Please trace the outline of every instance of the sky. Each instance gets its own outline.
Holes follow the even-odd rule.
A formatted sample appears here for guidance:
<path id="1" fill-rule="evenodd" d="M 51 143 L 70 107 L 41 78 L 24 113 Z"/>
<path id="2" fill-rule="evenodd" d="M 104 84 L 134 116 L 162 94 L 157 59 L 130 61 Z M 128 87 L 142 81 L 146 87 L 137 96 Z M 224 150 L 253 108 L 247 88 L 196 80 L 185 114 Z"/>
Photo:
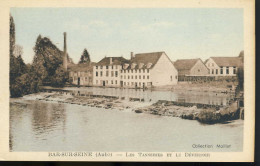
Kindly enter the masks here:
<path id="1" fill-rule="evenodd" d="M 14 19 L 16 31 L 16 44 L 23 46 L 23 58 L 26 63 L 31 63 L 34 55 L 33 48 L 39 33 L 44 37 L 48 37 L 59 48 L 63 51 L 63 32 L 67 32 L 67 48 L 69 55 L 77 64 L 85 47 L 87 49 L 93 62 L 97 62 L 106 56 L 122 56 L 126 58 L 130 58 L 130 52 L 139 53 L 156 52 L 163 51 L 168 55 L 171 60 L 199 58 L 205 60 L 210 57 L 217 56 L 238 56 L 240 51 L 244 48 L 243 43 L 244 39 L 243 24 L 243 9 L 235 8 L 120 8 L 22 8 L 11 8 L 10 12 Z"/>

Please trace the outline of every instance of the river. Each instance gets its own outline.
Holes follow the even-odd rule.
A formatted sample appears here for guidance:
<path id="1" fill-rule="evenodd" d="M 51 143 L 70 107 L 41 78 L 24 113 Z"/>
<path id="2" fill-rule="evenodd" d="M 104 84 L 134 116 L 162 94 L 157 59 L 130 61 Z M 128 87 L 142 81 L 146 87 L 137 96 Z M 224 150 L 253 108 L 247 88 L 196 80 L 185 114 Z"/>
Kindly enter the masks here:
<path id="1" fill-rule="evenodd" d="M 184 120 L 180 118 L 173 117 L 159 116 L 148 114 L 137 114 L 129 110 L 120 111 L 118 110 L 107 110 L 103 108 L 99 108 L 84 106 L 34 100 L 30 100 L 25 98 L 20 98 L 16 99 L 10 99 L 10 151 L 92 151 L 113 152 L 126 151 L 137 152 L 141 151 L 150 152 L 176 151 L 185 152 L 206 151 L 210 152 L 219 151 L 243 151 L 243 120 L 236 120 L 226 124 L 220 124 L 208 125 L 202 124 L 195 120 Z M 197 144 L 208 145 L 212 145 L 214 148 L 194 148 Z M 215 148 L 220 144 L 232 145 L 228 148 Z"/>

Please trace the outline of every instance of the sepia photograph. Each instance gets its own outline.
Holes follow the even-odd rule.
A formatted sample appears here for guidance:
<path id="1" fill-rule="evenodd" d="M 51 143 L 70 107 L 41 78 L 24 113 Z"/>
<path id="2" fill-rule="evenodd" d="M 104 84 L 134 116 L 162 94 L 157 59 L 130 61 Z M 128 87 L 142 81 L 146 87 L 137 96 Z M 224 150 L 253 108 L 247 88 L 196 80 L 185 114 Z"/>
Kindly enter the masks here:
<path id="1" fill-rule="evenodd" d="M 97 160 L 118 157 L 122 160 L 140 160 L 150 158 L 160 159 L 166 157 L 173 161 L 179 157 L 189 159 L 209 158 L 217 151 L 219 155 L 244 153 L 247 141 L 252 134 L 247 126 L 249 122 L 245 117 L 251 117 L 255 110 L 245 104 L 248 100 L 244 94 L 248 94 L 248 86 L 253 87 L 251 82 L 245 82 L 245 77 L 248 77 L 248 71 L 254 70 L 254 66 L 248 65 L 255 56 L 252 51 L 248 51 L 245 32 L 245 9 L 237 7 L 216 8 L 212 7 L 127 7 L 55 7 L 28 7 L 10 6 L 8 20 L 8 43 L 9 47 L 8 66 L 9 83 L 8 124 L 8 154 L 20 154 L 44 152 L 45 156 L 53 159 L 61 157 L 86 157 L 85 160 Z M 247 148 L 253 148 L 249 143 Z"/>

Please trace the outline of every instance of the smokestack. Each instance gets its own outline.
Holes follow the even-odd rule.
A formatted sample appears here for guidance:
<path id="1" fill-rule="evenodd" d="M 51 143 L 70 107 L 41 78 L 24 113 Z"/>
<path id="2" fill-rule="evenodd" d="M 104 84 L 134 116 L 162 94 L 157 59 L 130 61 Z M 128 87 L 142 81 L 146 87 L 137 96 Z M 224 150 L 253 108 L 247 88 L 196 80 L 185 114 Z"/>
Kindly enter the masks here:
<path id="1" fill-rule="evenodd" d="M 135 57 L 133 52 L 131 52 L 130 55 L 131 55 L 131 59 L 133 59 Z"/>
<path id="2" fill-rule="evenodd" d="M 67 48 L 66 44 L 67 46 L 66 41 L 66 32 L 64 32 L 64 49 L 63 62 L 63 66 L 65 70 L 66 72 L 67 70 Z"/>

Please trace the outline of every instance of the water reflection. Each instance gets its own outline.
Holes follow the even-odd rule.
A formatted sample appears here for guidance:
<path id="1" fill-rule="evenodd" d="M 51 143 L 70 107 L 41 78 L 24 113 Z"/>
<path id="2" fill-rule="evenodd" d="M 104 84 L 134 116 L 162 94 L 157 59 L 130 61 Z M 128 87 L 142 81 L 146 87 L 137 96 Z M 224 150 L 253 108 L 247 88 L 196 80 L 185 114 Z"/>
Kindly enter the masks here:
<path id="1" fill-rule="evenodd" d="M 204 125 L 194 121 L 171 117 L 156 116 L 147 114 L 136 114 L 132 112 L 113 110 L 107 110 L 100 108 L 66 104 L 62 104 L 40 101 L 32 101 L 23 99 L 11 100 L 10 107 L 10 150 L 13 151 L 116 151 L 185 151 L 208 151 L 204 149 L 193 149 L 191 144 L 232 144 L 232 148 L 223 150 L 226 151 L 243 151 L 243 120 L 234 121 L 228 124 Z M 210 151 L 223 151 L 220 149 L 214 149 Z"/>
<path id="2" fill-rule="evenodd" d="M 218 93 L 211 92 L 197 91 L 176 90 L 174 91 L 157 91 L 137 89 L 131 89 L 109 88 L 87 87 L 81 87 L 79 88 L 64 88 L 67 90 L 73 90 L 75 94 L 76 93 L 81 93 L 99 95 L 105 95 L 123 97 L 128 100 L 130 97 L 133 98 L 142 98 L 146 101 L 153 102 L 155 102 L 159 100 L 180 101 L 192 103 L 212 104 L 215 105 L 226 105 L 231 96 L 230 94 Z"/>

